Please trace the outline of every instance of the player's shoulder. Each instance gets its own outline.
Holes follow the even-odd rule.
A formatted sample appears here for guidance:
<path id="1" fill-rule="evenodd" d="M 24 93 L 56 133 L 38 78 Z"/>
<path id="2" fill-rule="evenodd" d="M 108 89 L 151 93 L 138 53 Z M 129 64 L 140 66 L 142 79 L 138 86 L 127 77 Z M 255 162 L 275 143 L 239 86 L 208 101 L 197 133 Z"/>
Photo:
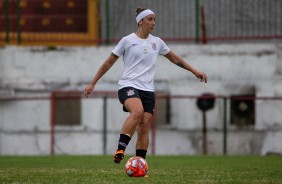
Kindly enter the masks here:
<path id="1" fill-rule="evenodd" d="M 119 45 L 128 45 L 126 44 L 130 43 L 134 36 L 133 34 L 128 34 L 130 35 L 127 35 L 121 38 L 119 42 Z"/>
<path id="2" fill-rule="evenodd" d="M 134 40 L 136 39 L 134 33 L 132 33 L 123 37 L 122 38 L 120 41 L 120 43 L 125 44 L 125 45 L 130 43 Z"/>
<path id="3" fill-rule="evenodd" d="M 148 38 L 156 41 L 163 42 L 163 41 L 160 37 L 152 35 L 151 33 L 149 36 L 150 37 Z"/>
<path id="4" fill-rule="evenodd" d="M 133 33 L 130 34 L 125 36 L 121 39 L 130 40 L 132 39 L 135 38 L 135 34 Z"/>

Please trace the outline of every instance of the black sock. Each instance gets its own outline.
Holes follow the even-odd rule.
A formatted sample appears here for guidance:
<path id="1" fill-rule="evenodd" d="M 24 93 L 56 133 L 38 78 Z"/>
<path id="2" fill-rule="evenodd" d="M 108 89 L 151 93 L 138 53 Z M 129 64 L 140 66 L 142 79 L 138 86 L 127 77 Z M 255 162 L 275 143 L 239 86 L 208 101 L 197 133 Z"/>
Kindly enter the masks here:
<path id="1" fill-rule="evenodd" d="M 129 135 L 125 134 L 120 134 L 119 142 L 118 146 L 118 150 L 125 150 L 127 146 L 131 139 Z"/>
<path id="2" fill-rule="evenodd" d="M 141 149 L 136 149 L 136 156 L 137 156 L 141 157 L 145 159 L 146 158 L 147 150 Z"/>

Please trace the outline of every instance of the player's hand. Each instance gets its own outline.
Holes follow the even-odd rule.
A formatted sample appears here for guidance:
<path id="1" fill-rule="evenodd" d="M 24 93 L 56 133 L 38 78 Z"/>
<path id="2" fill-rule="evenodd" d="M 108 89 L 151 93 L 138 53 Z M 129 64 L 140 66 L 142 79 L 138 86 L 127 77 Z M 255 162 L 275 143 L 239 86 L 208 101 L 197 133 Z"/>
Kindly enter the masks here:
<path id="1" fill-rule="evenodd" d="M 195 75 L 198 79 L 200 79 L 201 82 L 203 82 L 207 83 L 208 79 L 208 78 L 205 73 L 198 71 L 197 71 Z"/>
<path id="2" fill-rule="evenodd" d="M 94 89 L 94 85 L 91 83 L 89 83 L 85 88 L 85 89 L 84 93 L 86 98 L 88 98 L 88 96 Z"/>

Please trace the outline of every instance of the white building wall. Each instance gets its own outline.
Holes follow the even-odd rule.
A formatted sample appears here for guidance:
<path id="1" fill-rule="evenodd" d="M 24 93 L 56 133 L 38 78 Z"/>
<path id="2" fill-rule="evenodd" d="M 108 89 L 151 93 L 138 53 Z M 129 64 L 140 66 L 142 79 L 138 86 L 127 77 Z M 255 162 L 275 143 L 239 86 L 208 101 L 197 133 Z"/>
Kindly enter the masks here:
<path id="1" fill-rule="evenodd" d="M 240 94 L 245 94 L 251 91 L 255 92 L 256 96 L 282 96 L 282 44 L 228 44 L 197 46 L 193 45 L 169 45 L 169 47 L 196 68 L 203 71 L 210 77 L 207 84 L 201 83 L 190 73 L 172 64 L 163 57 L 159 57 L 156 74 L 156 90 L 168 92 L 173 95 L 200 95 L 206 92 L 226 96 Z M 0 91 L 2 96 L 38 96 L 48 96 L 51 90 L 79 90 L 83 92 L 85 86 L 92 78 L 99 67 L 108 56 L 114 46 L 102 46 L 104 47 L 62 48 L 55 50 L 46 50 L 46 48 L 8 47 L 0 49 Z M 45 155 L 50 153 L 50 102 L 47 98 L 40 100 L 0 101 L 0 155 Z M 282 135 L 282 101 L 266 101 L 258 100 L 256 104 L 256 124 L 252 127 L 241 129 L 233 125 L 228 124 L 228 154 L 266 154 L 270 152 L 282 153 L 281 139 Z M 195 107 L 196 99 L 172 99 L 171 124 L 166 126 L 157 125 L 155 148 L 155 154 L 200 154 L 202 142 L 201 130 L 202 126 L 202 113 Z M 56 141 L 55 152 L 59 154 L 103 154 L 103 100 L 99 98 L 82 99 L 82 125 L 78 127 L 56 127 Z M 208 150 L 210 154 L 222 154 L 223 146 L 223 101 L 219 98 L 215 104 L 215 108 L 207 112 L 208 128 Z M 119 131 L 127 114 L 122 111 L 118 99 L 108 99 L 107 153 L 112 154 L 116 148 Z M 122 60 L 120 58 L 110 71 L 101 79 L 96 87 L 97 91 L 102 90 L 117 91 L 116 83 L 123 70 Z M 134 155 L 135 136 L 129 146 L 127 152 Z"/>

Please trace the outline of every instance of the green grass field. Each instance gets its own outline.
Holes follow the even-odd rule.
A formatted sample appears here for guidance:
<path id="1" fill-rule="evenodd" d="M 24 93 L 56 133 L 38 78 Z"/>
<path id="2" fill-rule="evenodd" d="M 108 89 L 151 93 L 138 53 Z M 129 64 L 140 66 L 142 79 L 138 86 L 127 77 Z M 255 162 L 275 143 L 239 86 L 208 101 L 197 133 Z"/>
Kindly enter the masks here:
<path id="1" fill-rule="evenodd" d="M 237 157 L 231 156 L 149 156 L 147 159 L 149 166 L 148 178 L 131 178 L 127 176 L 124 170 L 125 161 L 118 165 L 113 163 L 112 156 L 66 156 L 44 157 L 6 157 L 2 156 L 0 159 L 0 183 L 13 183 L 17 184 L 22 183 L 65 183 L 69 184 L 80 183 L 97 183 L 101 184 L 122 183 L 159 183 L 161 184 L 168 183 L 172 184 L 177 183 L 248 183 L 282 183 L 282 157 L 276 156 L 265 157 L 255 156 L 239 156 Z"/>

